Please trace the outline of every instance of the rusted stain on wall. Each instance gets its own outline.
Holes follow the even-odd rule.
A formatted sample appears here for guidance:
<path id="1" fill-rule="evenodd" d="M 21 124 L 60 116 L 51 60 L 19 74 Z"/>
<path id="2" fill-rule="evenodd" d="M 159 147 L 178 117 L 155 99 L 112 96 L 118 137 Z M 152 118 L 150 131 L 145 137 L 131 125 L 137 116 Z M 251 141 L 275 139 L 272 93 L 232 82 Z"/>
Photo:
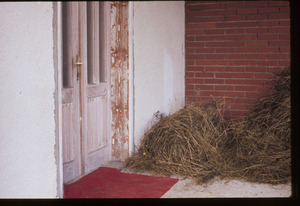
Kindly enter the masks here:
<path id="1" fill-rule="evenodd" d="M 111 97 L 112 119 L 112 160 L 125 160 L 129 155 L 129 71 L 128 48 L 128 39 L 129 35 L 128 30 L 128 2 L 112 2 L 111 5 Z"/>

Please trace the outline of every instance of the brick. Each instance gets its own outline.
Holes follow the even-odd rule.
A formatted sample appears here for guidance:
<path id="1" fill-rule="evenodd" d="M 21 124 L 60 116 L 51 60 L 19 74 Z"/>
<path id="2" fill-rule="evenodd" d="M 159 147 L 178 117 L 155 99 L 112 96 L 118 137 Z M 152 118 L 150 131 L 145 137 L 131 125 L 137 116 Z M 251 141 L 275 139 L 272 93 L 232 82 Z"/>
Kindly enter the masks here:
<path id="1" fill-rule="evenodd" d="M 196 28 L 215 28 L 215 23 L 197 23 L 196 26 Z"/>
<path id="2" fill-rule="evenodd" d="M 217 48 L 215 49 L 216 51 L 214 52 L 219 53 L 234 53 L 235 52 L 235 48 Z"/>
<path id="3" fill-rule="evenodd" d="M 246 71 L 249 72 L 266 72 L 266 67 L 247 67 Z"/>
<path id="4" fill-rule="evenodd" d="M 237 35 L 236 38 L 238 40 L 256 40 L 257 39 L 257 35 L 255 34 L 251 34 L 253 35 Z"/>
<path id="5" fill-rule="evenodd" d="M 257 26 L 257 22 L 237 22 L 236 25 L 238 27 L 256 27 Z"/>
<path id="6" fill-rule="evenodd" d="M 260 78 L 260 80 L 254 79 L 248 79 L 250 80 L 246 80 L 246 84 L 249 85 L 265 85 L 265 80 L 261 80 Z"/>
<path id="7" fill-rule="evenodd" d="M 279 72 L 283 71 L 287 69 L 286 67 L 268 67 L 268 72 L 273 72 L 271 73 L 275 72 Z"/>
<path id="8" fill-rule="evenodd" d="M 236 36 L 234 35 L 221 35 L 219 36 L 215 36 L 215 38 L 217 41 L 220 40 L 235 40 L 236 38 Z"/>
<path id="9" fill-rule="evenodd" d="M 211 96 L 216 97 L 214 96 L 221 97 L 225 95 L 225 92 L 223 91 L 203 91 L 200 93 L 204 96 Z"/>
<path id="10" fill-rule="evenodd" d="M 218 9 L 222 9 L 224 8 L 224 4 L 214 3 L 212 1 L 212 4 L 207 4 L 195 5 L 191 6 L 190 10 L 208 10 L 213 9 L 211 10 Z"/>
<path id="11" fill-rule="evenodd" d="M 204 33 L 208 35 L 220 34 L 224 34 L 224 30 L 220 29 L 206 29 L 205 28 Z"/>
<path id="12" fill-rule="evenodd" d="M 206 11 L 200 11 L 202 12 L 198 11 L 192 11 L 187 8 L 186 11 L 186 15 L 187 17 L 190 16 L 194 17 L 199 16 L 215 16 L 215 12 L 214 10 Z"/>
<path id="13" fill-rule="evenodd" d="M 194 91 L 185 91 L 185 95 L 190 96 L 195 96 L 196 94 L 196 92 Z"/>
<path id="14" fill-rule="evenodd" d="M 252 98 L 237 98 L 236 100 L 235 98 L 235 103 L 237 103 L 242 104 L 240 103 L 245 104 L 252 104 L 256 103 L 257 100 Z"/>
<path id="15" fill-rule="evenodd" d="M 244 59 L 244 54 L 226 54 L 226 59 Z"/>
<path id="16" fill-rule="evenodd" d="M 215 74 L 216 78 L 233 78 L 234 74 L 233 76 L 233 73 L 229 73 L 227 72 L 225 73 L 217 73 Z"/>
<path id="17" fill-rule="evenodd" d="M 206 54 L 205 57 L 205 59 L 224 59 L 224 54 Z"/>
<path id="18" fill-rule="evenodd" d="M 256 86 L 256 91 L 265 92 L 270 90 L 272 86 L 267 85 L 265 86 Z"/>
<path id="19" fill-rule="evenodd" d="M 214 61 L 212 60 L 196 60 L 196 65 L 214 65 Z"/>
<path id="20" fill-rule="evenodd" d="M 289 13 L 281 13 L 277 14 L 269 14 L 269 19 L 289 19 L 290 17 Z"/>
<path id="21" fill-rule="evenodd" d="M 259 7 L 263 7 L 267 6 L 267 2 L 265 1 L 250 1 L 245 3 L 245 7 L 249 7 L 247 8 L 251 7 L 255 7 L 255 8 Z"/>
<path id="22" fill-rule="evenodd" d="M 275 40 L 279 39 L 279 35 L 277 34 L 258 34 L 258 40 Z"/>
<path id="23" fill-rule="evenodd" d="M 224 67 L 220 66 L 219 67 L 213 66 L 207 66 L 205 69 L 205 71 L 216 71 L 223 72 L 224 71 Z"/>
<path id="24" fill-rule="evenodd" d="M 277 28 L 270 28 L 268 29 L 269 33 L 290 33 L 290 27 L 277 27 L 279 28 L 275 27 Z"/>
<path id="25" fill-rule="evenodd" d="M 226 15 L 224 16 L 229 15 L 235 15 L 236 14 L 236 10 L 234 9 L 226 9 L 224 10 L 217 10 L 215 11 L 215 15 Z"/>
<path id="26" fill-rule="evenodd" d="M 186 83 L 189 84 L 203 84 L 204 82 L 204 80 L 202 79 L 188 78 L 186 78 Z"/>
<path id="27" fill-rule="evenodd" d="M 203 35 L 204 34 L 204 30 L 192 30 L 186 29 L 185 32 L 186 35 Z"/>
<path id="28" fill-rule="evenodd" d="M 235 65 L 235 61 L 233 60 L 216 60 L 215 63 L 215 65 Z"/>
<path id="29" fill-rule="evenodd" d="M 190 78 L 194 77 L 194 74 L 196 73 L 192 72 L 185 72 L 185 76 L 186 78 Z"/>
<path id="30" fill-rule="evenodd" d="M 202 35 L 200 36 L 196 36 L 196 41 L 211 41 L 215 40 L 215 36 L 206 36 Z"/>
<path id="31" fill-rule="evenodd" d="M 235 73 L 234 76 L 236 78 L 253 78 L 254 76 L 254 74 L 252 73 Z"/>
<path id="32" fill-rule="evenodd" d="M 186 47 L 204 47 L 204 42 L 186 42 Z"/>
<path id="33" fill-rule="evenodd" d="M 245 8 L 245 3 L 243 2 L 238 2 L 228 1 L 227 3 L 226 1 L 225 8 Z"/>
<path id="34" fill-rule="evenodd" d="M 208 77 L 213 78 L 214 77 L 214 73 L 208 73 L 204 72 L 206 73 L 201 72 L 200 74 L 200 72 L 196 72 L 195 75 L 195 77 L 203 78 L 206 77 L 204 78 Z"/>
<path id="35" fill-rule="evenodd" d="M 225 71 L 228 72 L 245 72 L 245 67 L 225 67 Z"/>
<path id="36" fill-rule="evenodd" d="M 225 84 L 235 84 L 233 85 L 240 84 L 245 84 L 245 80 L 237 79 L 226 79 L 225 82 Z"/>
<path id="37" fill-rule="evenodd" d="M 234 90 L 234 86 L 230 85 L 216 85 L 215 88 L 215 90 L 227 91 L 231 91 Z"/>
<path id="38" fill-rule="evenodd" d="M 242 85 L 239 85 L 235 86 L 235 91 L 255 91 L 256 89 L 256 87 L 254 86 Z"/>
<path id="39" fill-rule="evenodd" d="M 225 96 L 230 97 L 244 97 L 245 96 L 244 92 L 238 92 L 232 91 L 234 92 L 226 92 Z"/>
<path id="40" fill-rule="evenodd" d="M 195 48 L 185 48 L 185 53 L 187 54 L 191 53 L 195 53 Z"/>
<path id="41" fill-rule="evenodd" d="M 186 43 L 187 42 L 195 41 L 195 36 L 186 36 L 185 39 Z"/>
<path id="42" fill-rule="evenodd" d="M 204 67 L 196 66 L 186 66 L 186 71 L 202 71 L 203 72 L 204 71 Z"/>
<path id="43" fill-rule="evenodd" d="M 256 73 L 255 76 L 256 79 L 271 79 L 275 76 L 271 73 Z"/>
<path id="44" fill-rule="evenodd" d="M 225 33 L 228 34 L 244 34 L 245 33 L 245 29 L 237 28 L 239 29 L 233 28 L 235 29 L 225 29 Z"/>
<path id="45" fill-rule="evenodd" d="M 264 93 L 265 92 L 246 92 L 246 97 L 254 98 L 258 98 L 262 96 Z"/>
<path id="46" fill-rule="evenodd" d="M 245 48 L 236 48 L 236 52 L 239 53 L 254 53 L 258 50 L 256 48 L 250 47 L 251 48 L 247 47 Z"/>
<path id="47" fill-rule="evenodd" d="M 269 7 L 278 6 L 289 6 L 289 1 L 268 1 L 268 5 Z"/>
<path id="48" fill-rule="evenodd" d="M 258 13 L 274 13 L 279 12 L 279 8 L 277 7 L 270 7 L 268 8 L 258 8 Z"/>
<path id="49" fill-rule="evenodd" d="M 257 65 L 260 66 L 278 66 L 278 61 L 271 61 L 267 60 L 269 61 L 257 61 Z"/>
<path id="50" fill-rule="evenodd" d="M 241 15 L 237 16 L 235 15 L 231 15 L 233 16 L 225 16 L 224 20 L 227 22 L 230 21 L 245 21 L 246 20 L 246 16 Z"/>
<path id="51" fill-rule="evenodd" d="M 247 44 L 246 43 L 245 41 L 234 41 L 232 42 L 226 42 L 226 47 L 243 47 Z"/>
<path id="52" fill-rule="evenodd" d="M 193 85 L 186 85 L 185 88 L 185 90 L 194 90 L 195 88 L 195 86 Z"/>
<path id="53" fill-rule="evenodd" d="M 205 46 L 208 47 L 224 47 L 225 46 L 225 42 L 205 42 Z"/>
<path id="54" fill-rule="evenodd" d="M 236 60 L 236 65 L 251 66 L 255 66 L 257 64 L 256 61 L 257 60 Z"/>
<path id="55" fill-rule="evenodd" d="M 290 13 L 290 8 L 288 7 L 280 7 L 280 12 L 283 13 Z"/>
<path id="56" fill-rule="evenodd" d="M 195 53 L 214 53 L 215 49 L 213 48 L 196 48 L 195 51 Z"/>
<path id="57" fill-rule="evenodd" d="M 259 21 L 258 23 L 258 27 L 267 27 L 272 28 L 270 27 L 275 27 L 279 26 L 279 21 L 277 20 L 273 21 Z"/>
<path id="58" fill-rule="evenodd" d="M 245 54 L 245 59 L 265 59 L 266 58 L 266 54 L 261 54 L 257 53 L 259 54 Z"/>
<path id="59" fill-rule="evenodd" d="M 279 47 L 279 51 L 282 53 L 286 52 L 289 53 L 291 52 L 290 47 Z"/>
<path id="60" fill-rule="evenodd" d="M 236 23 L 234 22 L 227 23 L 226 21 L 226 23 L 222 22 L 223 23 L 215 23 L 215 27 L 218 28 L 232 28 L 236 27 Z"/>
<path id="61" fill-rule="evenodd" d="M 279 62 L 279 66 L 290 66 L 291 63 L 290 60 L 280 60 Z"/>
<path id="62" fill-rule="evenodd" d="M 202 54 L 186 54 L 186 59 L 189 60 L 196 59 L 196 60 L 200 59 L 204 59 L 204 55 Z"/>
<path id="63" fill-rule="evenodd" d="M 229 107 L 233 110 L 244 110 L 244 104 L 240 104 L 234 103 L 236 104 L 228 104 Z"/>
<path id="64" fill-rule="evenodd" d="M 279 37 L 279 39 L 288 40 L 290 40 L 290 34 L 280 34 Z"/>
<path id="65" fill-rule="evenodd" d="M 195 85 L 195 89 L 198 90 L 214 90 L 215 88 L 215 86 L 213 85 Z"/>
<path id="66" fill-rule="evenodd" d="M 263 46 L 268 46 L 268 41 L 248 41 L 247 44 L 247 46 L 251 47 L 252 46 L 258 47 Z"/>
<path id="67" fill-rule="evenodd" d="M 247 15 L 246 18 L 248 20 L 252 20 L 250 21 L 256 20 L 260 20 L 260 21 L 264 20 L 264 21 L 268 19 L 268 15 L 264 15 L 260 14 L 261 15 Z"/>
<path id="68" fill-rule="evenodd" d="M 289 55 L 287 54 L 268 54 L 268 59 L 289 59 Z"/>
<path id="69" fill-rule="evenodd" d="M 267 33 L 268 31 L 268 29 L 266 28 L 247 28 L 246 31 L 246 33 Z"/>
<path id="70" fill-rule="evenodd" d="M 257 52 L 260 53 L 274 53 L 278 52 L 278 48 L 276 47 L 259 47 L 258 49 L 257 47 Z"/>
<path id="71" fill-rule="evenodd" d="M 189 66 L 191 65 L 195 65 L 195 64 L 194 60 L 186 60 L 185 64 Z"/>
<path id="72" fill-rule="evenodd" d="M 205 84 L 224 84 L 224 79 L 205 79 Z"/>
<path id="73" fill-rule="evenodd" d="M 195 102 L 195 97 L 186 96 L 186 102 Z"/>
<path id="74" fill-rule="evenodd" d="M 257 14 L 257 8 L 247 8 L 245 9 L 237 9 L 237 14 Z"/>
<path id="75" fill-rule="evenodd" d="M 290 20 L 280 20 L 279 23 L 280 26 L 288 26 L 289 28 L 290 24 Z"/>
<path id="76" fill-rule="evenodd" d="M 283 40 L 280 40 L 276 41 L 269 41 L 269 46 L 290 46 L 290 41 Z"/>

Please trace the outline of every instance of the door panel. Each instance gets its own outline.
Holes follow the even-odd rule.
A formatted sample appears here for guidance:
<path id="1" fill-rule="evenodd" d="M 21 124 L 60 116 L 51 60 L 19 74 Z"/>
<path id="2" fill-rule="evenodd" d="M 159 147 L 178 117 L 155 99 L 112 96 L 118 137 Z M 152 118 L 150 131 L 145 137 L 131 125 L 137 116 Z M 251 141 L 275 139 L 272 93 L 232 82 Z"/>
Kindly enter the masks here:
<path id="1" fill-rule="evenodd" d="M 84 117 L 83 125 L 84 133 L 83 137 L 84 151 L 84 166 L 85 174 L 97 168 L 102 164 L 106 163 L 109 159 L 110 145 L 109 136 L 107 131 L 109 126 L 108 117 L 108 109 L 109 102 L 108 89 L 109 89 L 106 76 L 107 64 L 104 63 L 104 59 L 108 59 L 104 39 L 104 29 L 109 27 L 104 27 L 104 2 L 87 2 L 85 11 L 88 15 L 83 15 L 86 17 L 87 31 L 83 35 L 87 43 L 85 49 L 86 49 L 87 69 L 85 69 L 85 76 L 83 88 L 83 105 Z"/>
<path id="2" fill-rule="evenodd" d="M 78 4 L 76 3 L 63 2 L 63 72 L 63 78 L 62 101 L 62 115 L 63 123 L 62 121 L 63 135 L 63 155 L 64 181 L 67 182 L 77 177 L 81 174 L 81 166 L 80 143 L 80 119 L 79 90 L 79 85 L 77 81 L 77 65 L 75 65 L 75 62 L 78 57 L 79 50 L 78 39 L 78 18 L 76 18 L 78 11 Z"/>
<path id="3" fill-rule="evenodd" d="M 107 74 L 108 74 L 109 64 L 105 61 L 109 60 L 109 52 L 105 42 L 110 39 L 104 36 L 104 30 L 111 28 L 103 23 L 106 17 L 110 17 L 110 12 L 104 17 L 104 3 L 94 2 L 63 2 L 63 82 L 64 88 L 62 89 L 63 147 L 64 182 L 67 182 L 86 174 L 109 161 L 111 149 L 108 128 L 110 126 L 109 117 L 109 84 Z"/>

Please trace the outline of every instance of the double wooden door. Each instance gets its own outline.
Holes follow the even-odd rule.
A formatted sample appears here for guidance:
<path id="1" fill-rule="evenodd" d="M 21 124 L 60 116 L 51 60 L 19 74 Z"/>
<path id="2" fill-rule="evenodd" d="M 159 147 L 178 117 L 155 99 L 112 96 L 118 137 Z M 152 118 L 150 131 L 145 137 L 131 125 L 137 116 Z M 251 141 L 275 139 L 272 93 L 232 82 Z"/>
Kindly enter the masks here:
<path id="1" fill-rule="evenodd" d="M 109 64 L 110 60 L 109 43 L 110 39 L 107 31 L 110 27 L 107 23 L 110 14 L 106 13 L 107 2 L 62 2 L 62 51 L 63 55 L 62 78 L 62 104 L 63 166 L 64 182 L 68 182 L 88 173 L 109 161 L 111 152 L 110 140 L 109 136 L 110 118 L 109 114 L 110 100 Z"/>

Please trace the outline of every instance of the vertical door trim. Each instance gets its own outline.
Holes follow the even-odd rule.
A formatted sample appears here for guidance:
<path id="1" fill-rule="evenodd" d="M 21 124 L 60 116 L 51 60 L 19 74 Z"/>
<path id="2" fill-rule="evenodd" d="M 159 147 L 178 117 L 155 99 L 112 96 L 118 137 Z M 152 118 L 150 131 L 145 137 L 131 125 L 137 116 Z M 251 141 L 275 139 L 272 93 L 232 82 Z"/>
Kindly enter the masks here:
<path id="1" fill-rule="evenodd" d="M 62 76 L 62 9 L 61 2 L 53 2 L 53 30 L 54 52 L 54 64 L 55 72 L 54 70 L 55 78 L 55 118 L 56 132 L 55 130 L 56 135 L 55 144 L 55 157 L 57 172 L 57 176 L 56 180 L 57 186 L 57 198 L 63 198 L 63 154 L 62 147 L 63 149 L 62 132 L 62 80 L 61 82 Z"/>

